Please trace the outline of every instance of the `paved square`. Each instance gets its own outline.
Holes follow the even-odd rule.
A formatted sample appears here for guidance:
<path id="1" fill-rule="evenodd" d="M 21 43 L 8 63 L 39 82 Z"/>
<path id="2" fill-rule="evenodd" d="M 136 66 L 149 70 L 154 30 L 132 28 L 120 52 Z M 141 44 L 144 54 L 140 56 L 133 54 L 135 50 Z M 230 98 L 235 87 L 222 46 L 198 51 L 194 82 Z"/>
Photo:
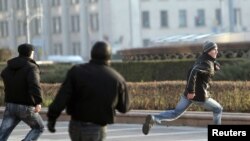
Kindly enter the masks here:
<path id="1" fill-rule="evenodd" d="M 108 126 L 108 130 L 107 137 L 106 141 L 164 141 L 168 140 L 175 141 L 207 141 L 207 128 L 201 127 L 178 126 L 168 126 L 155 125 L 151 130 L 149 134 L 147 135 L 142 134 L 141 129 L 142 125 L 138 124 L 114 124 Z M 40 137 L 39 141 L 70 141 L 68 133 L 68 122 L 57 122 L 56 127 L 56 133 L 50 133 L 46 128 L 44 133 Z M 23 139 L 26 134 L 29 130 L 29 128 L 26 124 L 22 123 L 20 123 L 14 130 L 11 135 L 8 141 L 17 141 Z"/>

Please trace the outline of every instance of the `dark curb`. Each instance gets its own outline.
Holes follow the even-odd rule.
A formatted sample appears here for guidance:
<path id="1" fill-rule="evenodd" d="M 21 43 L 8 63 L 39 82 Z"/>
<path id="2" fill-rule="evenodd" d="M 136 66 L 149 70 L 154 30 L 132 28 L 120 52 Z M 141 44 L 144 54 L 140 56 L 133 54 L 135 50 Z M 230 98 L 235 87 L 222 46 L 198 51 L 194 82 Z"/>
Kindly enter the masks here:
<path id="1" fill-rule="evenodd" d="M 197 126 L 204 127 L 210 124 L 212 124 L 212 112 L 208 112 L 190 111 L 186 111 L 179 119 L 169 122 L 164 122 L 162 123 L 166 125 L 181 126 Z M 129 123 L 138 124 L 143 124 L 143 123 L 147 114 L 157 114 L 163 111 L 151 110 L 131 110 L 131 111 L 125 114 L 117 113 L 117 115 L 115 119 L 115 123 L 124 123 L 131 124 Z M 236 113 L 224 112 L 222 118 L 222 124 L 227 125 L 250 125 L 250 113 Z M 58 121 L 69 121 L 70 117 L 64 112 L 63 112 L 58 119 Z M 43 108 L 41 112 L 40 113 L 44 120 L 46 121 L 47 119 L 46 115 L 47 111 L 47 108 Z M 0 118 L 4 117 L 3 116 L 4 107 L 0 107 Z"/>

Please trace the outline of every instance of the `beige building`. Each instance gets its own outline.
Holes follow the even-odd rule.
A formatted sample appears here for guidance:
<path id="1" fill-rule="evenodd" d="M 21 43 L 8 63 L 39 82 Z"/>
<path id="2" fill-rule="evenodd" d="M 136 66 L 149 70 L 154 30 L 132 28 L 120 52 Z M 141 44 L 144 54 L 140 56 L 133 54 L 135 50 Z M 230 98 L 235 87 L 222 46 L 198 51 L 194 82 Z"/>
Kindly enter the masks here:
<path id="1" fill-rule="evenodd" d="M 109 41 L 113 48 L 114 54 L 116 50 L 129 48 L 144 47 L 149 46 L 151 40 L 159 37 L 179 35 L 216 33 L 229 32 L 250 32 L 250 19 L 246 17 L 250 14 L 249 4 L 250 6 L 250 0 L 0 0 L 0 48 L 8 47 L 16 53 L 16 46 L 21 43 L 28 42 L 32 43 L 36 45 L 36 51 L 37 59 L 41 60 L 45 60 L 51 55 L 81 55 L 85 61 L 89 59 L 90 46 L 97 40 L 105 40 Z"/>

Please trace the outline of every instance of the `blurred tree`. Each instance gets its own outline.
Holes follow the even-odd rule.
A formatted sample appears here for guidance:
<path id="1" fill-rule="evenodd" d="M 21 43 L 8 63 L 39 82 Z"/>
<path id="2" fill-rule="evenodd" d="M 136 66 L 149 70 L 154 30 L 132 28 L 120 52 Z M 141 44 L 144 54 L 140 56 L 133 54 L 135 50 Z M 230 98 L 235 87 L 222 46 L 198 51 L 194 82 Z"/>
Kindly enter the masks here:
<path id="1" fill-rule="evenodd" d="M 7 48 L 0 48 L 0 62 L 4 62 L 10 59 L 12 55 L 11 50 Z"/>

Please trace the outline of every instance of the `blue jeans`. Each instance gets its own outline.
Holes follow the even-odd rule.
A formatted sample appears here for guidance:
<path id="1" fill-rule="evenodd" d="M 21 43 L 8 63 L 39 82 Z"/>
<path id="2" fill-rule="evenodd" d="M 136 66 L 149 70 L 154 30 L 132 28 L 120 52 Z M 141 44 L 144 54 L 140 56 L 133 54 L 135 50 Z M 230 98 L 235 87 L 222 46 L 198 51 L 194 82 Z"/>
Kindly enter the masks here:
<path id="1" fill-rule="evenodd" d="M 3 117 L 2 123 L 0 129 L 0 141 L 6 141 L 13 130 L 17 125 L 20 121 L 22 121 L 29 125 L 31 128 L 31 129 L 24 139 L 21 141 L 36 141 L 42 133 L 44 130 L 43 120 L 39 114 L 34 112 L 34 108 L 36 107 L 30 106 L 22 105 L 10 103 L 7 103 Z"/>
<path id="2" fill-rule="evenodd" d="M 219 125 L 221 124 L 221 120 L 223 108 L 218 102 L 211 98 L 206 99 L 204 102 L 200 102 L 189 100 L 184 96 L 182 95 L 180 100 L 174 110 L 168 110 L 159 114 L 154 116 L 154 120 L 159 123 L 159 122 L 163 120 L 167 121 L 171 121 L 176 119 L 180 117 L 188 108 L 192 103 L 199 105 L 204 107 L 205 109 L 210 110 L 213 112 L 213 120 L 214 124 Z"/>
<path id="3" fill-rule="evenodd" d="M 73 120 L 71 120 L 69 124 L 69 134 L 72 141 L 104 141 L 104 140 L 106 137 L 106 133 L 107 127 L 105 126 L 101 126 L 93 123 L 77 121 Z"/>

